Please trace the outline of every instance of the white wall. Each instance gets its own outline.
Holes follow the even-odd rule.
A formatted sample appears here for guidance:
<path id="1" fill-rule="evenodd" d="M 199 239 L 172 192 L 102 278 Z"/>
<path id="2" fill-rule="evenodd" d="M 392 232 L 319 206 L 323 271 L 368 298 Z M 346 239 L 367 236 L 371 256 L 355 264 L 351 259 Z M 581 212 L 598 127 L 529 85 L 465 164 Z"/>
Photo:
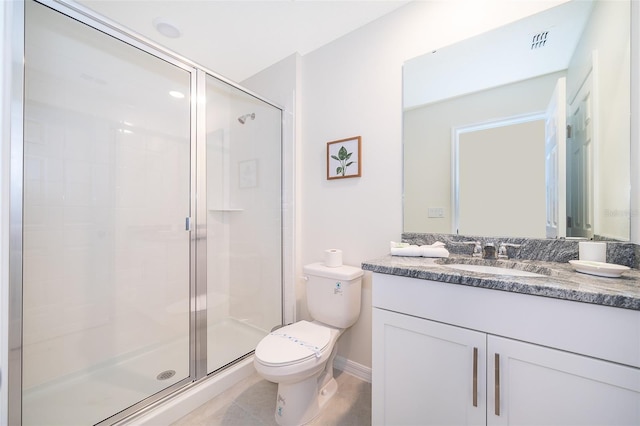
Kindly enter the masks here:
<path id="1" fill-rule="evenodd" d="M 297 143 L 302 152 L 297 183 L 302 184 L 300 200 L 301 218 L 301 264 L 321 260 L 323 250 L 332 247 L 344 250 L 344 263 L 354 265 L 388 253 L 389 240 L 399 240 L 402 229 L 402 62 L 429 51 L 448 45 L 560 3 L 556 1 L 441 1 L 408 3 L 408 5 L 303 57 L 303 105 L 298 111 L 302 114 L 302 139 Z M 325 151 L 327 142 L 357 135 L 362 135 L 362 177 L 326 181 Z M 359 320 L 342 338 L 338 354 L 365 366 L 371 366 L 371 274 L 366 274 L 363 287 L 362 312 Z M 303 296 L 303 287 L 298 283 L 298 298 Z"/>

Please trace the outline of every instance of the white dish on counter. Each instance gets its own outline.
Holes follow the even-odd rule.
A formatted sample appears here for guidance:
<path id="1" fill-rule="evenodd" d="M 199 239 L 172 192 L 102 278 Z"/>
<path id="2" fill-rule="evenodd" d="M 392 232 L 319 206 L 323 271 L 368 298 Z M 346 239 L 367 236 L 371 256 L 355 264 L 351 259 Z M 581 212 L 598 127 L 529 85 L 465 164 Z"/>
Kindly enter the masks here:
<path id="1" fill-rule="evenodd" d="M 576 271 L 578 272 L 605 277 L 612 277 L 616 278 L 621 276 L 626 271 L 630 270 L 630 268 L 626 266 L 602 262 L 581 260 L 570 260 L 569 262 Z"/>

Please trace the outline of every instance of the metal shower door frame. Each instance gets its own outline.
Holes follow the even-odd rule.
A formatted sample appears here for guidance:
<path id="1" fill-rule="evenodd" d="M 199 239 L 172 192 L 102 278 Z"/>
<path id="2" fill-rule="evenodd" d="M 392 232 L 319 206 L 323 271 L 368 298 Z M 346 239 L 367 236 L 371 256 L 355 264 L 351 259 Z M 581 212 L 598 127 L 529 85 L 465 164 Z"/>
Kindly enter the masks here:
<path id="1" fill-rule="evenodd" d="M 194 386 L 207 377 L 207 305 L 206 301 L 207 287 L 206 240 L 206 110 L 204 101 L 206 94 L 206 74 L 211 76 L 236 88 L 280 110 L 282 120 L 284 108 L 244 88 L 212 71 L 168 50 L 83 6 L 63 0 L 15 0 L 8 9 L 14 28 L 10 37 L 11 55 L 10 117 L 11 127 L 11 164 L 10 193 L 11 209 L 9 213 L 10 240 L 9 279 L 8 369 L 3 381 L 8 389 L 8 424 L 22 424 L 22 352 L 23 230 L 23 174 L 24 134 L 23 129 L 24 87 L 25 15 L 26 1 L 34 1 L 165 61 L 190 73 L 190 224 L 190 256 L 189 277 L 190 299 L 190 329 L 189 334 L 190 376 L 97 424 L 113 424 L 142 415 L 168 397 Z M 283 140 L 283 123 L 281 122 L 280 144 Z M 284 303 L 280 304 L 284 319 Z"/>

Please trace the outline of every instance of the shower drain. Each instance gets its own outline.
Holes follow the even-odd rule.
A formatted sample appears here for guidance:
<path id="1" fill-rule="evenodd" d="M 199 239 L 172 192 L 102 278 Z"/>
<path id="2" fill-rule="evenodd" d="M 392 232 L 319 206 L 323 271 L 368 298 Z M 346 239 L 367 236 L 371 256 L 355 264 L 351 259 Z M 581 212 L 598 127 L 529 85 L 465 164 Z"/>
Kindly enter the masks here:
<path id="1" fill-rule="evenodd" d="M 167 370 L 158 374 L 156 377 L 157 380 L 165 380 L 169 379 L 175 375 L 177 371 L 173 370 Z"/>

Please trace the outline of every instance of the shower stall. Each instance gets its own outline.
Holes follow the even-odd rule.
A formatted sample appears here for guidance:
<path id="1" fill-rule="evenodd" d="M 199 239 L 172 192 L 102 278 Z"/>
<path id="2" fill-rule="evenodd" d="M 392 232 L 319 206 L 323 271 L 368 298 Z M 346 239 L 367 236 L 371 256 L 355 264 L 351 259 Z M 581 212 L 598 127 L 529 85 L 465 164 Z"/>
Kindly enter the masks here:
<path id="1" fill-rule="evenodd" d="M 9 423 L 32 425 L 111 424 L 213 376 L 250 355 L 261 338 L 283 322 L 281 141 L 283 120 L 281 108 L 215 75 L 210 71 L 138 37 L 76 5 L 50 0 L 26 0 L 15 12 L 24 23 L 24 39 L 18 40 L 24 58 L 22 92 L 11 99 L 21 105 L 12 118 L 22 120 L 22 132 L 12 136 L 11 292 L 10 352 L 9 397 Z"/>

